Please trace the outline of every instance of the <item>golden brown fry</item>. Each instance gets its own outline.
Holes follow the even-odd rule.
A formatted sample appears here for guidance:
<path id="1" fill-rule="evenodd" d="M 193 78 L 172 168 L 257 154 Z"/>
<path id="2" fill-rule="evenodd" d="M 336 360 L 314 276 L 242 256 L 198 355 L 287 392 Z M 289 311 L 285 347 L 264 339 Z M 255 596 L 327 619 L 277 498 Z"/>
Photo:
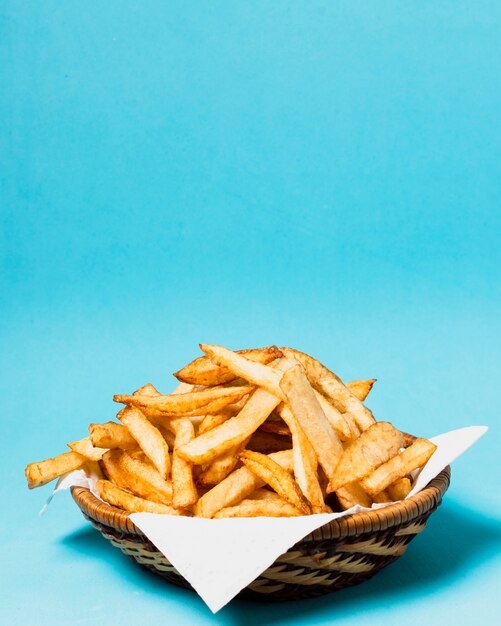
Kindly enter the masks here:
<path id="1" fill-rule="evenodd" d="M 276 492 L 271 490 L 268 488 L 258 488 L 249 495 L 246 499 L 259 500 L 272 500 L 281 502 L 284 500 Z"/>
<path id="2" fill-rule="evenodd" d="M 194 482 L 192 468 L 192 463 L 180 457 L 177 452 L 178 447 L 191 441 L 194 437 L 194 427 L 190 420 L 186 418 L 177 418 L 170 421 L 170 426 L 175 434 L 175 444 L 172 462 L 173 505 L 175 508 L 185 508 L 190 506 L 196 502 L 198 498 L 198 494 Z"/>
<path id="3" fill-rule="evenodd" d="M 104 454 L 101 461 L 101 465 L 107 478 L 119 487 L 143 498 L 163 504 L 172 504 L 172 483 L 164 479 L 153 465 L 147 460 L 132 456 L 127 452 L 115 448 Z"/>
<path id="4" fill-rule="evenodd" d="M 116 507 L 120 508 L 129 512 L 145 512 L 161 514 L 176 515 L 186 514 L 186 512 L 181 511 L 170 506 L 147 500 L 136 496 L 119 488 L 107 480 L 98 480 L 96 484 L 96 489 L 101 499 Z"/>
<path id="5" fill-rule="evenodd" d="M 208 357 L 204 356 L 196 359 L 174 374 L 175 377 L 184 382 L 199 385 L 210 386 L 222 384 L 232 381 L 235 377 L 234 373 L 228 369 L 214 364 Z M 237 351 L 237 354 L 241 355 L 251 361 L 260 363 L 266 365 L 282 355 L 276 346 L 269 346 L 271 347 Z"/>
<path id="6" fill-rule="evenodd" d="M 184 417 L 194 415 L 217 413 L 225 406 L 236 401 L 252 392 L 253 388 L 248 386 L 229 387 L 214 389 L 207 389 L 180 394 L 160 395 L 156 396 L 148 395 L 114 395 L 114 401 L 136 407 L 149 414 L 160 416 Z"/>
<path id="7" fill-rule="evenodd" d="M 316 454 L 299 423 L 289 406 L 281 404 L 277 409 L 292 433 L 294 472 L 295 478 L 303 494 L 309 501 L 315 510 L 322 510 L 325 506 L 322 490 L 319 483 L 317 471 L 318 459 Z"/>
<path id="8" fill-rule="evenodd" d="M 90 438 L 93 446 L 100 448 L 120 448 L 126 450 L 134 449 L 138 445 L 136 441 L 125 426 L 111 421 L 103 424 L 90 424 L 89 427 Z"/>
<path id="9" fill-rule="evenodd" d="M 313 390 L 316 397 L 325 416 L 341 441 L 347 441 L 353 437 L 353 430 L 347 418 L 347 414 L 343 414 L 326 399 L 322 394 L 315 390 Z"/>
<path id="10" fill-rule="evenodd" d="M 210 518 L 219 510 L 225 507 L 233 506 L 251 494 L 257 489 L 264 486 L 265 482 L 251 472 L 248 468 L 244 466 L 235 470 L 217 485 L 200 497 L 193 509 L 195 515 L 199 517 Z M 277 463 L 291 473 L 293 469 L 292 450 L 287 450 L 274 453 L 269 456 Z"/>
<path id="11" fill-rule="evenodd" d="M 129 431 L 146 455 L 164 478 L 167 478 L 170 473 L 171 466 L 168 445 L 161 433 L 142 413 L 140 410 L 134 407 L 128 406 L 123 409 L 117 414 L 117 418 L 127 427 Z"/>
<path id="12" fill-rule="evenodd" d="M 359 483 L 353 482 L 339 488 L 336 492 L 337 497 L 342 509 L 346 510 L 356 505 L 359 505 L 367 508 L 371 507 L 372 501 L 371 497 L 363 490 Z"/>
<path id="13" fill-rule="evenodd" d="M 82 455 L 91 461 L 99 461 L 107 450 L 106 448 L 98 447 L 94 447 L 90 437 L 86 437 L 77 441 L 67 444 L 72 451 Z"/>
<path id="14" fill-rule="evenodd" d="M 222 518 L 253 517 L 265 516 L 272 517 L 285 517 L 298 516 L 303 514 L 301 510 L 291 504 L 279 496 L 278 500 L 264 499 L 247 499 L 243 500 L 238 504 L 232 507 L 226 507 L 217 512 L 213 517 L 218 519 Z"/>
<path id="15" fill-rule="evenodd" d="M 42 486 L 63 475 L 74 470 L 78 469 L 88 462 L 88 459 L 80 454 L 72 451 L 64 453 L 53 458 L 50 458 L 43 461 L 30 464 L 25 468 L 25 475 L 27 479 L 29 488 L 31 489 Z"/>
<path id="16" fill-rule="evenodd" d="M 246 439 L 262 424 L 279 402 L 277 397 L 262 389 L 257 389 L 239 414 L 213 429 L 198 436 L 190 442 L 182 446 L 178 450 L 179 455 L 191 462 L 200 464 L 209 463 Z"/>
<path id="17" fill-rule="evenodd" d="M 348 412 L 352 413 L 357 422 L 358 427 L 362 430 L 365 430 L 375 422 L 371 412 L 362 403 L 342 382 L 338 377 L 321 363 L 312 357 L 302 352 L 288 348 L 280 348 L 287 358 L 296 359 L 303 367 L 309 380 L 314 387 L 331 401 L 335 405 L 337 409 L 343 413 Z"/>
<path id="18" fill-rule="evenodd" d="M 293 413 L 315 451 L 320 464 L 328 478 L 332 480 L 339 459 L 343 453 L 343 448 L 339 438 L 327 420 L 320 406 L 312 388 L 300 365 L 296 365 L 284 373 L 280 384 L 286 396 Z"/>
<path id="19" fill-rule="evenodd" d="M 350 391 L 354 395 L 362 402 L 366 399 L 370 392 L 373 386 L 377 379 L 370 379 L 368 380 L 358 380 L 347 382 L 346 386 Z"/>
<path id="20" fill-rule="evenodd" d="M 407 476 L 400 478 L 388 486 L 387 490 L 390 496 L 392 501 L 397 501 L 405 499 L 411 490 L 411 481 Z"/>
<path id="21" fill-rule="evenodd" d="M 335 471 L 335 475 L 331 478 L 327 489 L 329 493 L 337 490 L 344 485 L 357 481 L 371 473 L 374 469 L 394 456 L 404 444 L 403 434 L 387 422 L 376 422 L 364 432 L 346 448 L 341 457 Z M 377 493 L 386 487 L 382 488 L 370 493 Z M 365 489 L 364 482 L 361 486 Z"/>
<path id="22" fill-rule="evenodd" d="M 369 494 L 379 493 L 400 478 L 408 474 L 414 470 L 425 465 L 436 449 L 436 445 L 426 439 L 417 439 L 412 445 L 401 452 L 396 456 L 386 461 L 360 482 L 362 486 Z"/>
<path id="23" fill-rule="evenodd" d="M 285 400 L 284 395 L 279 385 L 281 377 L 281 373 L 274 369 L 265 365 L 251 361 L 243 356 L 221 346 L 204 344 L 200 344 L 200 348 L 207 354 L 213 363 L 228 368 L 236 377 L 240 377 L 257 386 L 268 391 L 272 394 L 276 395 L 280 400 Z"/>
<path id="24" fill-rule="evenodd" d="M 299 509 L 302 513 L 307 515 L 312 513 L 312 508 L 310 502 L 306 499 L 298 485 L 291 475 L 276 462 L 267 456 L 257 452 L 247 450 L 240 453 L 239 457 L 247 467 L 249 469 L 268 484 L 282 497 L 291 504 Z"/>

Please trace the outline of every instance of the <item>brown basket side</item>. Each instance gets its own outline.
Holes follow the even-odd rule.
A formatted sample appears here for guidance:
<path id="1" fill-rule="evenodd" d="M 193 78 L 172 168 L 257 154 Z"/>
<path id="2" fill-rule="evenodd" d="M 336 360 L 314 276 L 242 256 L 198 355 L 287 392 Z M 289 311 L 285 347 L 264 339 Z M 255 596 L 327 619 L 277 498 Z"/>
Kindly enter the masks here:
<path id="1" fill-rule="evenodd" d="M 320 595 L 365 581 L 401 556 L 412 539 L 423 530 L 430 515 L 439 505 L 450 481 L 450 468 L 446 468 L 421 492 L 408 500 L 377 510 L 351 515 L 332 522 L 314 531 L 276 559 L 275 563 L 241 592 L 242 596 L 273 600 L 298 599 Z M 101 502 L 85 488 L 73 487 L 72 495 L 86 517 L 112 544 L 141 565 L 173 583 L 188 588 L 192 588 L 169 562 L 129 519 L 125 512 Z"/>

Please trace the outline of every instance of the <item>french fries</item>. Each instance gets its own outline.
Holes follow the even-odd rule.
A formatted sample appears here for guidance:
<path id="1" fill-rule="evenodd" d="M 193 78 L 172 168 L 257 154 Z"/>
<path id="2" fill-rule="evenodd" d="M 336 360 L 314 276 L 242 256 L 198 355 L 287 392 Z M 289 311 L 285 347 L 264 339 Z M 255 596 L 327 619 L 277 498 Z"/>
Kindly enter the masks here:
<path id="1" fill-rule="evenodd" d="M 349 445 L 344 451 L 335 470 L 334 474 L 330 479 L 327 491 L 332 492 L 347 484 L 365 477 L 396 454 L 404 444 L 404 436 L 388 422 L 377 422 L 361 434 L 359 438 Z M 383 487 L 374 493 L 382 491 Z"/>
<path id="2" fill-rule="evenodd" d="M 375 469 L 371 474 L 361 481 L 361 485 L 368 493 L 373 495 L 382 491 L 399 479 L 425 464 L 436 450 L 436 445 L 425 439 L 418 439 L 410 446 Z"/>
<path id="3" fill-rule="evenodd" d="M 89 460 L 84 456 L 75 452 L 71 451 L 43 461 L 30 464 L 25 468 L 25 473 L 28 483 L 28 487 L 32 489 L 46 484 L 66 473 L 73 471 L 80 468 Z"/>
<path id="4" fill-rule="evenodd" d="M 297 484 L 290 474 L 285 470 L 275 461 L 260 453 L 247 450 L 241 453 L 239 457 L 250 470 L 274 489 L 278 494 L 304 514 L 310 514 L 312 510 L 311 504 L 305 497 Z"/>
<path id="5" fill-rule="evenodd" d="M 196 385 L 211 386 L 222 384 L 232 381 L 236 377 L 232 371 L 224 366 L 220 366 L 214 363 L 207 357 L 199 357 L 174 374 L 178 380 Z M 264 348 L 237 351 L 237 354 L 241 355 L 251 361 L 266 365 L 282 355 L 276 346 L 272 346 Z"/>
<path id="6" fill-rule="evenodd" d="M 107 480 L 98 480 L 96 484 L 96 489 L 101 498 L 108 503 L 130 512 L 144 512 L 174 515 L 180 515 L 182 512 L 168 505 L 156 503 L 133 495 L 119 488 L 111 482 Z"/>
<path id="7" fill-rule="evenodd" d="M 171 465 L 169 453 L 169 448 L 164 438 L 158 429 L 152 424 L 147 419 L 137 408 L 129 406 L 120 411 L 117 415 L 122 424 L 126 426 L 130 433 L 137 442 L 139 446 L 157 469 L 162 477 L 167 478 L 170 473 Z"/>
<path id="8" fill-rule="evenodd" d="M 436 449 L 433 443 L 406 435 L 387 422 L 377 422 L 364 403 L 376 379 L 356 380 L 344 384 L 338 376 L 313 357 L 291 348 L 268 347 L 237 351 L 211 344 L 199 344 L 205 355 L 184 366 L 174 375 L 180 382 L 171 393 L 162 393 L 149 383 L 128 394 L 114 395 L 114 400 L 125 405 L 117 414 L 117 421 L 89 425 L 89 436 L 67 444 L 71 450 L 54 458 L 28 465 L 25 471 L 29 489 L 41 486 L 76 469 L 84 468 L 104 476 L 97 484 L 97 492 L 102 500 L 125 511 L 213 518 L 228 518 L 266 516 L 285 517 L 345 510 L 355 506 L 369 507 L 374 503 L 386 504 L 406 498 L 411 490 L 413 472 L 424 465 Z"/>
<path id="9" fill-rule="evenodd" d="M 262 424 L 279 402 L 276 396 L 263 389 L 257 389 L 238 415 L 209 431 L 204 433 L 178 449 L 179 455 L 189 461 L 200 464 L 212 461 L 246 439 Z"/>

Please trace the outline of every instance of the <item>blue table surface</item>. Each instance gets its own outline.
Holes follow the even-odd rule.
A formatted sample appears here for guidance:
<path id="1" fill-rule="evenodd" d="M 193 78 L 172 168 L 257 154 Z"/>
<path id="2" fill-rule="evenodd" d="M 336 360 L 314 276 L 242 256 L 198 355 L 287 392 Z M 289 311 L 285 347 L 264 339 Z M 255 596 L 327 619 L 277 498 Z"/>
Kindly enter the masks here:
<path id="1" fill-rule="evenodd" d="M 0 5 L 0 160 L 0 380 L 3 445 L 0 457 L 2 500 L 0 622 L 6 624 L 139 624 L 151 621 L 173 624 L 499 624 L 500 544 L 499 398 L 501 223 L 500 199 L 501 9 L 497 2 L 219 2 L 4 2 Z M 488 424 L 490 432 L 453 465 L 452 483 L 443 504 L 400 560 L 365 584 L 318 599 L 274 605 L 235 600 L 214 617 L 196 594 L 174 587 L 134 565 L 89 526 L 67 493 L 56 497 L 43 518 L 37 515 L 52 486 L 29 492 L 22 472 L 26 463 L 64 452 L 66 443 L 85 435 L 88 422 L 107 421 L 116 413 L 112 393 L 126 393 L 149 381 L 167 393 L 175 385 L 170 373 L 197 355 L 200 341 L 236 348 L 274 343 L 302 348 L 324 361 L 345 379 L 378 378 L 368 403 L 378 419 L 389 419 L 402 429 L 427 437 L 470 424 Z"/>

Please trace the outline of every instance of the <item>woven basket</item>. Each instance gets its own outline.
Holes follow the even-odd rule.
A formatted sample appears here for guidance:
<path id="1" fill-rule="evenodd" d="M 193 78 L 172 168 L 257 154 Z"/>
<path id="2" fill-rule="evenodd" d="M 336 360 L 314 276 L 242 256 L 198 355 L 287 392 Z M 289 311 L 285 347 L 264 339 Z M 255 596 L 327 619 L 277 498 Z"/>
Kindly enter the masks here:
<path id="1" fill-rule="evenodd" d="M 404 501 L 379 509 L 347 516 L 333 521 L 308 535 L 282 555 L 265 571 L 241 592 L 241 596 L 273 600 L 298 599 L 321 595 L 363 582 L 400 557 L 411 540 L 424 529 L 429 516 L 439 505 L 450 481 L 450 470 L 448 466 L 418 494 Z M 117 548 L 143 566 L 175 584 L 191 589 L 190 585 L 133 523 L 124 511 L 100 501 L 87 488 L 73 487 L 71 491 L 74 499 L 86 518 Z"/>

